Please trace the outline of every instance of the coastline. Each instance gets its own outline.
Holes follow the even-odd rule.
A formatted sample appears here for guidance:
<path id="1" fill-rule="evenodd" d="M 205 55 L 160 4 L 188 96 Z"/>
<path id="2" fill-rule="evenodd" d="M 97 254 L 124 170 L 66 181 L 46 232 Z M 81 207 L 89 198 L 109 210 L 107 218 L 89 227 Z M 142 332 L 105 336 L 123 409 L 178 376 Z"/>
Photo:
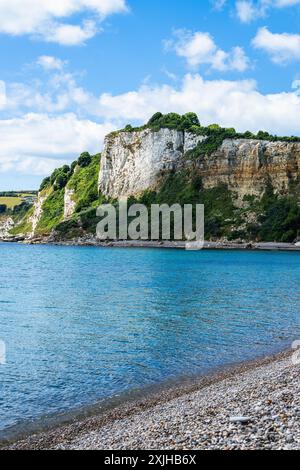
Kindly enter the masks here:
<path id="1" fill-rule="evenodd" d="M 12 237 L 10 238 L 0 238 L 0 243 L 18 243 L 32 245 L 44 245 L 67 246 L 87 246 L 103 248 L 111 247 L 116 248 L 146 248 L 175 249 L 186 250 L 186 242 L 182 241 L 143 241 L 139 240 L 135 241 L 126 240 L 122 241 L 100 241 L 93 237 L 81 238 L 73 240 L 57 241 L 50 238 L 25 239 L 21 237 Z M 270 242 L 253 242 L 243 243 L 223 241 L 213 242 L 209 241 L 205 241 L 202 249 L 207 250 L 235 250 L 258 251 L 287 251 L 300 252 L 300 245 L 298 246 L 292 243 Z"/>
<path id="2" fill-rule="evenodd" d="M 76 418 L 68 424 L 56 426 L 46 431 L 30 435 L 14 443 L 2 445 L 2 448 L 11 450 L 26 449 L 42 450 L 47 449 L 103 449 L 107 450 L 162 449 L 222 449 L 275 448 L 300 448 L 300 431 L 298 424 L 300 413 L 300 399 L 297 392 L 300 386 L 300 367 L 292 364 L 290 351 L 285 351 L 275 355 L 232 366 L 206 376 L 196 378 L 186 383 L 177 383 L 148 394 L 142 398 L 126 401 L 109 410 L 84 418 Z M 249 417 L 249 424 L 231 423 L 230 417 L 240 415 Z"/>

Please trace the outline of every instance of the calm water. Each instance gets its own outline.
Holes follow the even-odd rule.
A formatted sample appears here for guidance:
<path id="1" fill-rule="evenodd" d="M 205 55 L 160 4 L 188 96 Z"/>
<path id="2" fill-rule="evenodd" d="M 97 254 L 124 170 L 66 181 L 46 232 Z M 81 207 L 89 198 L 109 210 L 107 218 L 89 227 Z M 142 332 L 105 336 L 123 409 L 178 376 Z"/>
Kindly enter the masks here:
<path id="1" fill-rule="evenodd" d="M 300 253 L 232 252 L 194 252 L 142 249 L 108 249 L 0 244 L 0 339 L 7 344 L 7 364 L 0 366 L 0 431 L 10 426 L 31 421 L 43 416 L 92 404 L 104 398 L 132 389 L 162 382 L 178 376 L 204 373 L 217 367 L 272 352 L 290 344 L 293 339 L 300 338 Z"/>

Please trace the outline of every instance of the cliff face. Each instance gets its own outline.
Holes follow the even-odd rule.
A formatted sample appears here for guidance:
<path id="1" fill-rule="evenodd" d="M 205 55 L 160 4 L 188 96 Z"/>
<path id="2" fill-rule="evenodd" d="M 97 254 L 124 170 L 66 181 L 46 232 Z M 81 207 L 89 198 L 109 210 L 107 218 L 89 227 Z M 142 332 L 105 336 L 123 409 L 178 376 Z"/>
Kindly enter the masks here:
<path id="1" fill-rule="evenodd" d="M 8 237 L 9 235 L 10 230 L 13 228 L 14 224 L 13 218 L 4 216 L 2 217 L 0 217 L 0 239 L 3 238 Z"/>
<path id="2" fill-rule="evenodd" d="M 74 214 L 76 206 L 76 202 L 74 199 L 75 194 L 75 190 L 73 189 L 66 188 L 65 190 L 64 199 L 64 218 L 65 220 L 69 218 Z"/>
<path id="3" fill-rule="evenodd" d="M 272 142 L 255 140 L 239 139 L 226 139 L 217 152 L 198 161 L 197 165 L 203 178 L 203 183 L 205 187 L 213 187 L 220 183 L 226 183 L 230 189 L 236 192 L 240 198 L 246 195 L 254 195 L 258 196 L 262 195 L 265 189 L 267 180 L 271 183 L 275 192 L 288 191 L 290 183 L 297 180 L 300 175 L 300 143 Z"/>
<path id="4" fill-rule="evenodd" d="M 203 136 L 197 136 L 193 134 L 169 129 L 162 129 L 158 132 L 154 132 L 149 129 L 138 132 L 124 132 L 109 135 L 105 140 L 104 150 L 102 156 L 99 180 L 99 189 L 104 195 L 116 198 L 123 196 L 136 195 L 148 189 L 157 187 L 159 173 L 164 170 L 176 169 L 184 154 L 195 147 L 197 143 L 203 140 Z"/>
<path id="5" fill-rule="evenodd" d="M 254 195 L 259 196 L 263 193 L 267 181 L 271 182 L 275 192 L 287 190 L 290 182 L 297 179 L 300 175 L 300 143 L 276 142 L 242 139 L 226 139 L 216 152 L 198 159 L 192 162 L 185 159 L 185 153 L 196 147 L 197 143 L 207 138 L 188 133 L 174 130 L 161 129 L 158 133 L 149 129 L 139 132 L 123 132 L 106 137 L 99 178 L 99 189 L 103 194 L 116 198 L 120 196 L 138 195 L 147 189 L 156 189 L 158 184 L 160 172 L 172 169 L 178 170 L 191 165 L 202 178 L 204 188 L 212 188 L 224 183 L 241 198 L 246 195 Z"/>
<path id="6" fill-rule="evenodd" d="M 300 239 L 300 139 L 284 137 L 280 140 L 262 131 L 255 136 L 248 132 L 239 135 L 234 129 L 224 129 L 216 125 L 201 127 L 193 114 L 181 116 L 171 114 L 150 119 L 150 124 L 135 129 L 129 126 L 124 130 L 106 136 L 103 155 L 90 156 L 86 151 L 69 167 L 65 165 L 43 181 L 36 206 L 13 228 L 14 235 L 21 233 L 31 237 L 51 235 L 61 240 L 95 235 L 98 219 L 96 212 L 98 205 L 123 196 L 132 196 L 149 206 L 153 204 L 196 203 L 205 204 L 205 230 L 207 239 L 215 240 L 274 241 L 292 241 Z"/>
<path id="7" fill-rule="evenodd" d="M 43 211 L 43 205 L 44 203 L 47 199 L 49 195 L 49 191 L 42 191 L 44 192 L 39 192 L 37 201 L 35 202 L 34 207 L 34 211 L 31 217 L 29 217 L 29 221 L 32 227 L 32 230 L 30 236 L 34 236 L 36 232 L 37 227 L 42 215 Z"/>

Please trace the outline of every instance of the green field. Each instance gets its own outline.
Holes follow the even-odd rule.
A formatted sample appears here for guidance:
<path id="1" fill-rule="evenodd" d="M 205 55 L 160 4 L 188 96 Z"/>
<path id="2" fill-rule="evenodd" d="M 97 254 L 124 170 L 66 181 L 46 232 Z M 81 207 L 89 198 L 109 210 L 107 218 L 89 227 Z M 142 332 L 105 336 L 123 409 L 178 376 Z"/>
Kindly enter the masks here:
<path id="1" fill-rule="evenodd" d="M 12 209 L 17 206 L 21 204 L 22 200 L 20 197 L 0 197 L 0 205 L 6 205 L 8 209 Z"/>

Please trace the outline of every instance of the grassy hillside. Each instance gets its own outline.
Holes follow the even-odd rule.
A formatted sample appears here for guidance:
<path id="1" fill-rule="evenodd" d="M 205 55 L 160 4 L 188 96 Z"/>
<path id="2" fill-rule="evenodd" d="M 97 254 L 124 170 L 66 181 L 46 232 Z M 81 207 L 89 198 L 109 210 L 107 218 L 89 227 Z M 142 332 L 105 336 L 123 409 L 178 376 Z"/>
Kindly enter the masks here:
<path id="1" fill-rule="evenodd" d="M 36 228 L 36 235 L 46 235 L 50 234 L 52 230 L 60 226 L 64 219 L 64 201 L 66 189 L 72 190 L 75 204 L 75 213 L 69 222 L 70 226 L 80 220 L 81 214 L 87 210 L 98 206 L 102 199 L 98 192 L 98 178 L 100 166 L 100 153 L 94 156 L 84 153 L 70 166 L 66 165 L 54 171 L 50 177 L 44 179 L 41 185 L 40 192 L 40 197 L 48 196 L 42 206 L 42 214 Z M 65 237 L 71 237 L 69 232 Z M 78 231 L 78 236 L 83 232 Z"/>

